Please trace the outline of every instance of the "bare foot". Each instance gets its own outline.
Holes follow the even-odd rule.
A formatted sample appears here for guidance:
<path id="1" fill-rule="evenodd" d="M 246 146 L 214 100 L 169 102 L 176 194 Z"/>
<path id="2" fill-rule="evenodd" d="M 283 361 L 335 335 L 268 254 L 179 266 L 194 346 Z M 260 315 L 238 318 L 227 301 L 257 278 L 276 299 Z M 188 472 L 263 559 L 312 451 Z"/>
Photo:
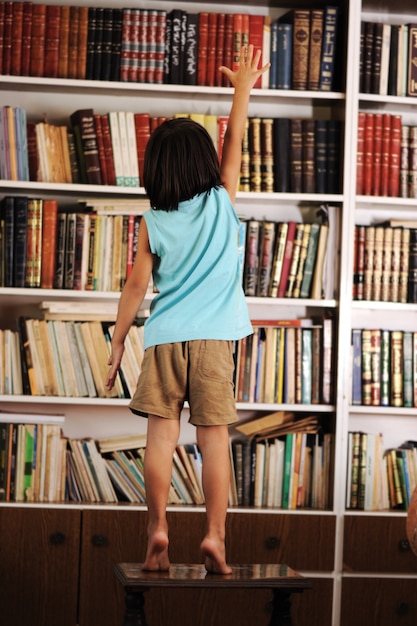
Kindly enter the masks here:
<path id="1" fill-rule="evenodd" d="M 227 565 L 225 557 L 225 547 L 223 542 L 217 541 L 208 537 L 206 537 L 202 542 L 200 547 L 201 551 L 205 558 L 205 565 L 207 572 L 211 573 L 227 575 L 232 573 L 232 568 Z"/>
<path id="2" fill-rule="evenodd" d="M 142 567 L 143 570 L 156 571 L 165 571 L 170 569 L 170 563 L 168 555 L 168 534 L 164 531 L 157 531 L 148 538 L 148 544 L 145 562 Z"/>

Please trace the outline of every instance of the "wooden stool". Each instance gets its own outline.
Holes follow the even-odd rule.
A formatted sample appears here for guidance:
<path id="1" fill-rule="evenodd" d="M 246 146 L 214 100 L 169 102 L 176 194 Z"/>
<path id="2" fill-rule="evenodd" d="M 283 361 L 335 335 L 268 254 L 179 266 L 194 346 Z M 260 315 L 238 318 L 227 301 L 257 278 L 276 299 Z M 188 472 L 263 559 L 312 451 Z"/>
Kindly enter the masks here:
<path id="1" fill-rule="evenodd" d="M 273 607 L 270 626 L 292 626 L 290 597 L 293 592 L 299 592 L 311 587 L 311 581 L 296 572 L 286 565 L 270 564 L 231 565 L 233 572 L 229 575 L 208 574 L 203 564 L 172 564 L 169 571 L 162 572 L 142 571 L 142 565 L 135 563 L 120 563 L 115 566 L 115 572 L 124 587 L 126 607 L 123 626 L 147 626 L 144 608 L 144 592 L 153 588 L 185 588 L 260 589 L 271 589 L 273 593 Z"/>

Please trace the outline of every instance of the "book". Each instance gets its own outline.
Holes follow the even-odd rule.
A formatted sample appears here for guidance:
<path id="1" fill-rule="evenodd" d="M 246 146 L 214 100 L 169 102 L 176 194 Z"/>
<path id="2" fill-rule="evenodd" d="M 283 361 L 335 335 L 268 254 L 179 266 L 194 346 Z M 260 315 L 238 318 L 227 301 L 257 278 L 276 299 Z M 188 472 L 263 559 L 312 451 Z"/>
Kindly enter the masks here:
<path id="1" fill-rule="evenodd" d="M 56 200 L 48 199 L 43 199 L 42 222 L 41 264 L 40 283 L 40 287 L 44 289 L 52 289 L 54 280 L 56 263 L 57 230 L 58 212 L 58 204 Z"/>
<path id="2" fill-rule="evenodd" d="M 417 51 L 416 39 L 417 29 L 417 24 L 412 23 L 407 25 L 408 27 L 408 52 L 406 64 L 407 87 L 405 96 L 413 96 L 417 95 L 417 75 L 415 65 L 416 67 Z"/>
<path id="3" fill-rule="evenodd" d="M 79 161 L 81 166 L 80 168 L 82 177 L 85 177 L 83 181 L 90 184 L 102 184 L 98 146 L 94 122 L 94 113 L 93 109 L 80 109 L 71 114 L 70 119 L 75 135 Z"/>
<path id="4" fill-rule="evenodd" d="M 323 25 L 323 40 L 321 58 L 321 69 L 320 74 L 319 89 L 325 91 L 332 91 L 335 85 L 338 35 L 338 29 L 339 7 L 335 6 L 326 6 L 325 11 Z"/>
<path id="5" fill-rule="evenodd" d="M 308 69 L 307 90 L 318 90 L 320 84 L 321 64 L 323 37 L 323 32 L 324 10 L 320 9 L 312 9 L 310 15 L 310 37 L 308 59 Z"/>
<path id="6" fill-rule="evenodd" d="M 297 90 L 306 90 L 308 81 L 309 50 L 310 44 L 310 10 L 300 9 L 295 9 L 288 12 L 279 18 L 280 23 L 291 24 L 293 28 L 292 49 L 292 89 Z"/>
<path id="7" fill-rule="evenodd" d="M 46 4 L 40 3 L 42 4 L 33 4 L 32 11 L 31 49 L 30 62 L 30 69 L 29 67 L 30 76 L 41 77 L 44 75 L 45 45 L 46 27 Z"/>

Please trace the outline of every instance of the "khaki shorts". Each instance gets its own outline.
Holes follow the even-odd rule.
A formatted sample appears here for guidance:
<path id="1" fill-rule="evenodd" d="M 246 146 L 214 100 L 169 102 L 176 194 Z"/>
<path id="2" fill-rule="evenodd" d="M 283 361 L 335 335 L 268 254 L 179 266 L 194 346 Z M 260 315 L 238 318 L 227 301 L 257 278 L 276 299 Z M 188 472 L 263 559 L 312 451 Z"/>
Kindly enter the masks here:
<path id="1" fill-rule="evenodd" d="M 237 418 L 234 395 L 233 374 L 234 369 L 233 350 L 233 342 L 217 340 L 196 340 L 192 341 L 157 345 L 146 349 L 136 391 L 129 405 L 132 412 L 147 417 L 149 414 L 171 419 L 179 419 L 185 401 L 188 401 L 190 408 L 189 422 L 195 425 L 218 425 L 235 423 Z"/>

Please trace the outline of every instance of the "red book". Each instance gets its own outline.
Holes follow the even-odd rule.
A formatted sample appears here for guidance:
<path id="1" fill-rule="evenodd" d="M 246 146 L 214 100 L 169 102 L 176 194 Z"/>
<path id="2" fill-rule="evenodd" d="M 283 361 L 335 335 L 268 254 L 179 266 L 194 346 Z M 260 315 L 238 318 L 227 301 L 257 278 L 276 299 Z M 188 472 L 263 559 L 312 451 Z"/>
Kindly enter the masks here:
<path id="1" fill-rule="evenodd" d="M 249 15 L 249 44 L 252 44 L 254 47 L 254 54 L 259 48 L 262 52 L 263 48 L 264 26 L 264 15 Z M 255 83 L 254 88 L 261 88 L 262 84 L 262 77 L 260 76 Z M 262 58 L 261 56 L 260 66 L 262 66 Z"/>
<path id="2" fill-rule="evenodd" d="M 112 185 L 116 185 L 116 180 L 113 151 L 110 128 L 108 116 L 105 114 L 101 116 L 101 126 L 106 165 L 106 171 L 107 183 L 105 184 Z"/>
<path id="3" fill-rule="evenodd" d="M 30 72 L 31 47 L 32 25 L 32 20 L 33 6 L 32 2 L 24 2 L 23 5 L 22 34 L 22 42 L 21 65 L 21 76 L 28 76 Z"/>
<path id="4" fill-rule="evenodd" d="M 122 41 L 121 45 L 120 66 L 120 81 L 128 81 L 129 71 L 130 54 L 129 47 L 130 37 L 131 15 L 132 11 L 129 7 L 129 9 L 123 9 L 122 26 Z"/>
<path id="5" fill-rule="evenodd" d="M 206 85 L 207 71 L 208 40 L 209 18 L 209 12 L 200 12 L 199 15 L 198 42 L 198 52 L 197 75 L 197 85 L 202 86 Z"/>
<path id="6" fill-rule="evenodd" d="M 402 117 L 399 115 L 392 115 L 391 124 L 390 154 L 388 184 L 388 196 L 395 197 L 399 197 L 400 177 L 401 140 Z"/>
<path id="7" fill-rule="evenodd" d="M 233 54 L 233 41 L 234 15 L 230 13 L 226 13 L 225 25 L 224 48 L 223 61 L 223 65 L 229 68 L 233 67 L 232 66 Z M 228 78 L 223 74 L 222 81 L 222 86 L 230 86 L 230 82 Z"/>
<path id="8" fill-rule="evenodd" d="M 4 19 L 3 42 L 3 54 L 2 61 L 3 67 L 2 74 L 7 75 L 11 73 L 12 46 L 13 40 L 13 2 L 4 2 Z"/>
<path id="9" fill-rule="evenodd" d="M 365 112 L 359 112 L 358 115 L 357 138 L 357 151 L 356 174 L 356 195 L 363 195 L 364 181 L 363 177 L 364 175 L 364 148 L 365 126 Z"/>
<path id="10" fill-rule="evenodd" d="M 45 38 L 46 30 L 46 4 L 34 4 L 32 11 L 32 23 L 31 46 L 30 76 L 43 77 L 44 75 Z"/>
<path id="11" fill-rule="evenodd" d="M 148 13 L 147 38 L 146 44 L 147 48 L 146 53 L 146 60 L 145 83 L 155 83 L 156 60 L 157 50 L 157 37 L 159 13 L 157 10 L 149 10 Z"/>
<path id="12" fill-rule="evenodd" d="M 217 69 L 222 65 L 224 65 L 224 55 L 225 35 L 226 13 L 219 13 L 217 17 L 217 37 L 215 55 L 215 86 L 222 86 L 223 82 L 223 74 Z"/>
<path id="13" fill-rule="evenodd" d="M 60 29 L 61 7 L 58 5 L 47 5 L 46 10 L 45 48 L 44 71 L 44 77 L 58 77 L 59 53 L 59 41 Z"/>
<path id="14" fill-rule="evenodd" d="M 225 134 L 227 129 L 228 121 L 229 120 L 228 116 L 219 116 L 218 119 L 218 153 L 220 164 L 222 160 L 222 155 L 224 139 Z"/>
<path id="15" fill-rule="evenodd" d="M 372 189 L 373 158 L 373 151 L 374 143 L 373 145 L 374 131 L 374 114 L 370 113 L 365 113 L 365 124 L 364 147 L 364 159 L 363 182 L 364 180 L 363 189 L 363 195 L 371 195 Z"/>
<path id="16" fill-rule="evenodd" d="M 52 289 L 55 275 L 56 248 L 57 234 L 58 204 L 56 200 L 50 199 L 43 199 L 42 224 L 42 235 L 41 258 L 41 270 L 40 287 L 44 289 Z"/>
<path id="17" fill-rule="evenodd" d="M 77 70 L 78 48 L 78 35 L 79 29 L 80 7 L 74 6 L 70 6 L 69 38 L 68 39 L 68 73 L 67 78 L 71 78 L 73 79 L 77 78 Z"/>
<path id="18" fill-rule="evenodd" d="M 131 17 L 129 35 L 129 47 L 128 82 L 138 82 L 139 72 L 139 51 L 140 45 L 139 36 L 142 18 L 142 11 L 139 9 L 131 9 Z M 142 28 L 142 32 L 145 32 L 144 38 L 146 42 L 146 33 Z"/>
<path id="19" fill-rule="evenodd" d="M 232 57 L 232 68 L 235 72 L 238 68 L 240 50 L 243 43 L 242 40 L 243 18 L 243 14 L 239 13 L 235 13 L 233 21 L 233 34 Z"/>
<path id="20" fill-rule="evenodd" d="M 104 146 L 103 134 L 102 125 L 102 116 L 99 114 L 94 114 L 94 122 L 98 148 L 100 166 L 102 181 L 102 185 L 108 185 L 107 167 L 106 160 L 106 156 Z"/>
<path id="21" fill-rule="evenodd" d="M 390 150 L 391 128 L 391 114 L 383 114 L 382 127 L 382 137 L 381 160 L 381 179 L 380 196 L 388 196 L 388 183 L 390 163 Z"/>
<path id="22" fill-rule="evenodd" d="M 278 289 L 277 297 L 281 298 L 285 297 L 286 290 L 288 277 L 291 263 L 294 240 L 295 233 L 296 229 L 296 222 L 290 221 L 288 224 L 288 230 L 281 274 L 280 281 Z"/>
<path id="23" fill-rule="evenodd" d="M 134 116 L 136 136 L 136 142 L 140 185 L 143 186 L 143 176 L 144 156 L 147 143 L 151 133 L 150 120 L 150 115 L 147 113 L 136 113 Z"/>
<path id="24" fill-rule="evenodd" d="M 216 66 L 217 35 L 217 13 L 210 12 L 208 20 L 208 35 L 207 56 L 207 60 L 206 79 L 205 84 L 208 86 L 214 86 L 217 67 Z"/>
<path id="25" fill-rule="evenodd" d="M 12 51 L 10 67 L 10 73 L 13 75 L 21 75 L 22 40 L 23 24 L 23 2 L 13 2 L 12 29 Z"/>
<path id="26" fill-rule="evenodd" d="M 155 57 L 155 73 L 153 82 L 156 84 L 162 84 L 164 79 L 164 69 L 165 47 L 166 25 L 166 11 L 160 9 L 157 13 L 156 44 Z M 150 76 L 148 82 L 151 82 Z"/>
<path id="27" fill-rule="evenodd" d="M 60 31 L 59 36 L 59 49 L 58 54 L 59 58 L 58 71 L 58 77 L 63 78 L 67 78 L 68 74 L 69 35 L 70 23 L 70 5 L 63 5 L 61 8 Z"/>
<path id="28" fill-rule="evenodd" d="M 150 18 L 148 10 L 141 10 L 140 15 L 140 20 L 138 32 L 138 57 L 137 82 L 146 82 L 147 66 L 149 61 L 148 56 L 148 51 L 150 48 L 149 38 L 150 36 L 149 29 Z"/>
<path id="29" fill-rule="evenodd" d="M 382 149 L 382 114 L 376 113 L 374 116 L 374 131 L 373 154 L 373 163 L 372 186 L 371 196 L 380 196 L 381 178 L 381 171 Z"/>
<path id="30" fill-rule="evenodd" d="M 1 2 L 0 5 L 0 74 L 3 74 L 3 60 L 4 40 L 4 32 L 5 10 L 5 2 Z"/>
<path id="31" fill-rule="evenodd" d="M 77 75 L 76 77 L 81 80 L 86 78 L 87 51 L 88 29 L 88 6 L 81 6 L 79 12 L 78 44 L 77 57 L 77 69 L 76 71 Z"/>

